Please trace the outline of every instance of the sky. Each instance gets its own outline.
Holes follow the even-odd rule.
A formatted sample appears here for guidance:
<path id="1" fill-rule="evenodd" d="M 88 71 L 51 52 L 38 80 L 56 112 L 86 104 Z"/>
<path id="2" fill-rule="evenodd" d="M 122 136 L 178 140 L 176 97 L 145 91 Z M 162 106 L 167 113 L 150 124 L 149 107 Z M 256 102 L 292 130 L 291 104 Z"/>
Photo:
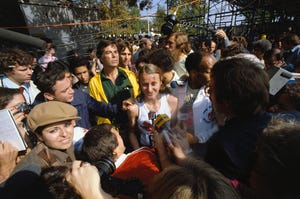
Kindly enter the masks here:
<path id="1" fill-rule="evenodd" d="M 158 6 L 158 5 L 166 7 L 166 0 L 153 0 L 152 5 L 152 9 L 151 9 L 147 11 L 146 12 L 146 10 L 145 8 L 142 12 L 141 10 L 141 16 L 147 16 L 147 12 L 148 12 L 148 15 L 153 14 L 155 14 L 157 10 Z"/>

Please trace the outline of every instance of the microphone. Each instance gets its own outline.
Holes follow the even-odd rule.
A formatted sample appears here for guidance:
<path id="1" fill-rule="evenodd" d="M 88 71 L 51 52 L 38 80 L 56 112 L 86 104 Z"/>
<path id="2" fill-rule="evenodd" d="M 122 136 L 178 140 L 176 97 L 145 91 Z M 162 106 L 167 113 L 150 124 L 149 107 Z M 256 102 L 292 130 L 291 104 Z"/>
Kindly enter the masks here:
<path id="1" fill-rule="evenodd" d="M 165 114 L 158 114 L 154 122 L 156 127 L 157 127 L 157 129 L 161 131 L 165 138 L 168 143 L 172 144 L 172 143 L 168 134 L 168 130 L 169 131 L 175 136 L 176 136 L 176 134 L 170 127 L 170 118 Z"/>
<path id="2" fill-rule="evenodd" d="M 172 81 L 170 84 L 171 88 L 177 88 L 178 86 L 177 82 L 176 81 Z"/>
<path id="3" fill-rule="evenodd" d="M 175 81 L 171 81 L 170 85 L 172 89 L 173 88 L 176 88 L 180 86 L 184 86 L 185 85 L 185 81 L 181 80 L 177 80 Z"/>
<path id="4" fill-rule="evenodd" d="M 156 117 L 156 112 L 152 111 L 149 111 L 148 115 L 148 119 L 151 120 L 152 126 L 155 127 L 155 125 L 154 121 Z"/>

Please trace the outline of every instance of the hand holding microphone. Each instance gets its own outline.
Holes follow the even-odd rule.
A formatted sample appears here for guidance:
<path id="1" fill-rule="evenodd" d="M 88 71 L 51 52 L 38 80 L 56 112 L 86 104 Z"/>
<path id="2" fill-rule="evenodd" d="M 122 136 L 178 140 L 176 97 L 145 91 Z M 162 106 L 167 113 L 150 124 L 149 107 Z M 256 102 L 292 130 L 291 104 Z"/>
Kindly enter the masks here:
<path id="1" fill-rule="evenodd" d="M 154 122 L 157 129 L 161 132 L 168 144 L 167 146 L 162 144 L 160 139 L 156 141 L 158 141 L 159 145 L 157 149 L 158 149 L 159 157 L 162 157 L 160 161 L 161 161 L 162 167 L 165 168 L 170 165 L 172 161 L 170 157 L 166 158 L 165 157 L 170 155 L 171 154 L 167 153 L 166 147 L 168 147 L 172 153 L 172 156 L 175 157 L 176 162 L 179 163 L 183 160 L 185 159 L 186 155 L 185 151 L 187 151 L 187 149 L 190 149 L 189 145 L 184 135 L 180 135 L 180 133 L 179 132 L 177 136 L 177 133 L 170 128 L 170 118 L 165 114 L 161 114 L 156 117 L 156 118 Z M 171 134 L 171 139 L 168 133 L 168 131 L 170 131 L 172 135 Z M 164 160 L 167 159 L 168 161 Z"/>
<path id="2" fill-rule="evenodd" d="M 174 145 L 180 145 L 181 150 L 186 152 L 187 154 L 191 150 L 190 147 L 190 146 L 186 138 L 186 134 L 180 129 L 177 127 L 175 127 L 176 131 L 176 132 L 172 129 L 170 127 L 170 118 L 165 114 L 161 114 L 157 116 L 154 122 L 155 122 L 155 125 L 158 130 L 161 131 L 165 138 L 168 143 Z M 169 134 L 168 136 L 168 131 L 172 133 L 173 137 L 173 143 L 171 140 Z M 176 153 L 178 152 L 173 152 Z M 177 143 L 174 143 L 175 142 Z"/>
<path id="3" fill-rule="evenodd" d="M 156 127 L 159 131 L 161 131 L 164 136 L 166 140 L 169 144 L 172 144 L 171 140 L 168 134 L 168 130 L 169 131 L 175 136 L 176 136 L 176 134 L 170 127 L 170 118 L 165 114 L 159 114 L 154 121 L 154 123 Z"/>

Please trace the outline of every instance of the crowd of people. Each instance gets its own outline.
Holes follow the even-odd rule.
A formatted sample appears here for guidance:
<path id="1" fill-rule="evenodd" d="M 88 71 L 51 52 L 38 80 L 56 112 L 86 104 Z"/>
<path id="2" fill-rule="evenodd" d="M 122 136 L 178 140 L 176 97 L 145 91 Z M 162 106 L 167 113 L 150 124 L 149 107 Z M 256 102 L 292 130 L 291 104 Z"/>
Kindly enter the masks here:
<path id="1" fill-rule="evenodd" d="M 225 198 L 231 199 L 240 198 L 300 198 L 298 178 L 300 134 L 300 83 L 297 79 L 300 71 L 300 40 L 296 33 L 286 33 L 276 42 L 263 38 L 248 44 L 244 39 L 229 38 L 224 30 L 216 30 L 214 39 L 194 43 L 186 33 L 175 32 L 154 42 L 147 36 L 139 38 L 137 45 L 123 39 L 100 40 L 95 49 L 88 49 L 88 56 L 80 55 L 76 49 L 68 53 L 68 61 L 64 61 L 55 56 L 55 46 L 49 39 L 44 54 L 39 57 L 34 53 L 18 48 L 4 47 L 0 49 L 0 110 L 8 109 L 14 119 L 14 123 L 27 147 L 26 151 L 19 151 L 12 143 L 0 139 L 0 198 L 76 198 L 91 199 L 128 198 L 175 199 L 204 198 L 208 199 Z M 6 124 L 1 124 L 1 131 L 5 129 Z"/>

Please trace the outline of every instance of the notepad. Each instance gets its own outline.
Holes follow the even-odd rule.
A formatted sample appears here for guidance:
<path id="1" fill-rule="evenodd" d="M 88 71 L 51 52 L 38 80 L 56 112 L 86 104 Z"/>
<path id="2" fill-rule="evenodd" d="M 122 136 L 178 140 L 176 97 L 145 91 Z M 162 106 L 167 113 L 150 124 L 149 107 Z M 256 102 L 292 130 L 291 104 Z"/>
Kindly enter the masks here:
<path id="1" fill-rule="evenodd" d="M 16 124 L 13 116 L 10 111 L 6 109 L 2 109 L 1 111 L 0 109 L 0 140 L 3 141 L 7 142 L 18 148 L 19 151 L 23 151 L 26 150 L 27 146 L 27 145 L 19 131 L 19 130 Z"/>
<path id="2" fill-rule="evenodd" d="M 272 67 L 267 71 L 270 78 L 269 83 L 270 84 L 269 93 L 274 96 L 275 95 L 279 92 L 282 87 L 284 87 L 293 76 L 290 72 L 282 68 L 278 67 Z"/>

